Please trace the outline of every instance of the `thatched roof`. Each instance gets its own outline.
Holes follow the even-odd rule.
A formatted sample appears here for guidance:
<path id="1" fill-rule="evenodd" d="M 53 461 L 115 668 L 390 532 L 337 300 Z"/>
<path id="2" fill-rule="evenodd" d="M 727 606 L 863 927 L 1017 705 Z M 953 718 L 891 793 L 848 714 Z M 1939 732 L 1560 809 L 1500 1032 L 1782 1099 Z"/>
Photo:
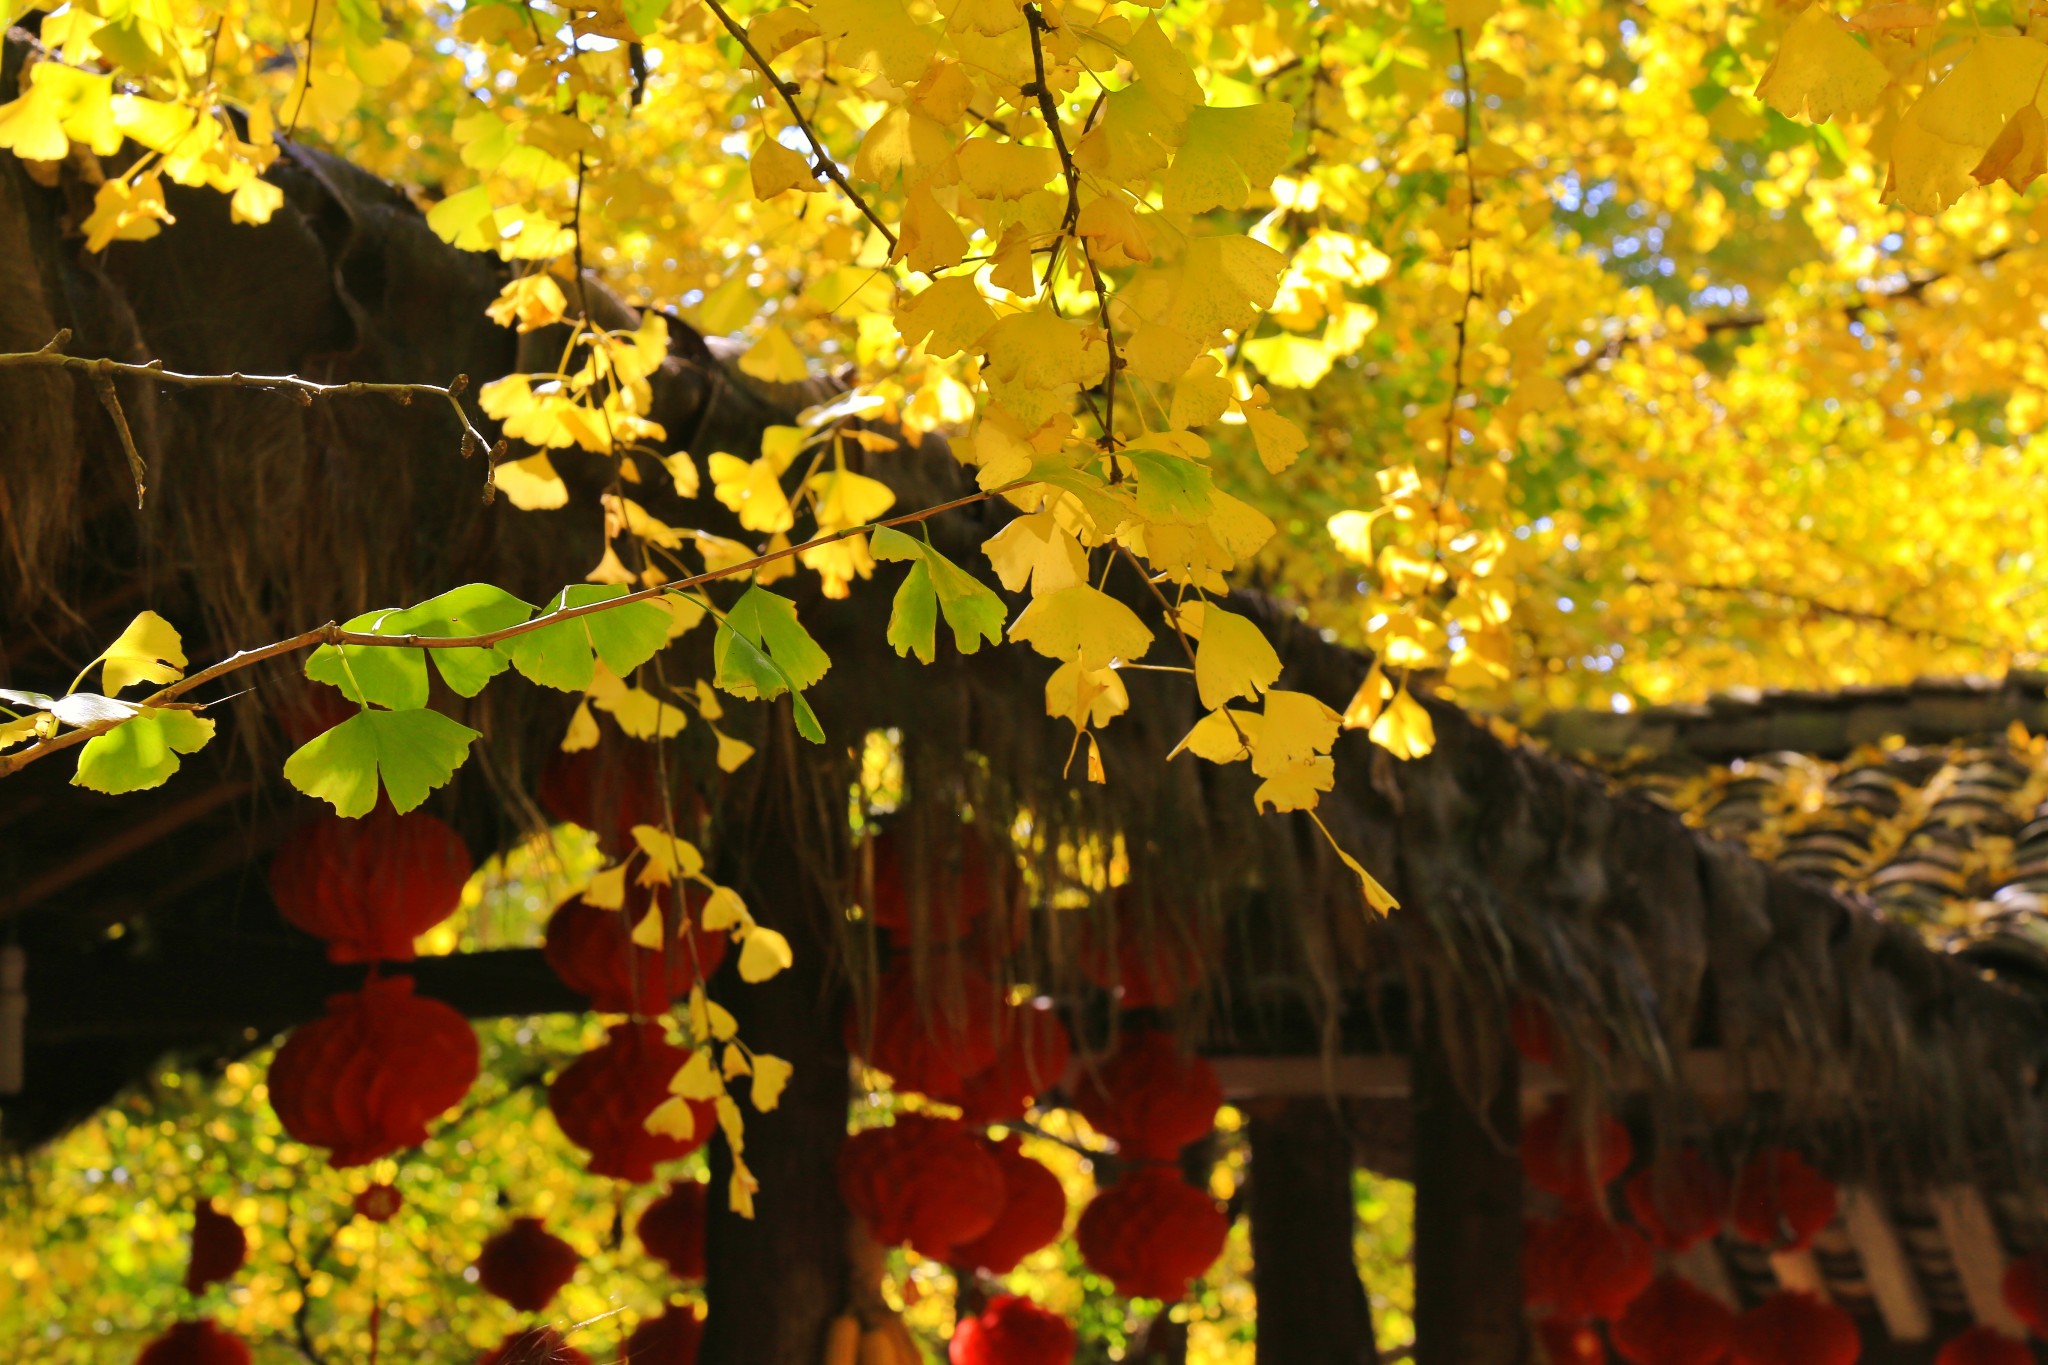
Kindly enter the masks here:
<path id="1" fill-rule="evenodd" d="M 1355 881 L 1305 819 L 1256 815 L 1247 772 L 1162 760 L 1197 718 L 1190 690 L 1156 673 L 1132 677 L 1133 709 L 1104 734 L 1105 787 L 1065 775 L 1070 734 L 1042 715 L 1043 662 L 1010 649 L 915 667 L 882 644 L 888 592 L 871 585 L 843 604 L 802 597 L 803 617 L 836 661 L 815 699 L 832 744 L 799 748 L 770 708 L 735 708 L 762 756 L 729 780 L 715 776 L 689 730 L 680 747 L 707 794 L 716 846 L 744 883 L 748 858 L 797 856 L 818 882 L 849 886 L 855 869 L 843 817 L 860 735 L 901 730 L 909 794 L 898 832 L 915 849 L 956 841 L 963 810 L 1005 823 L 1028 812 L 1041 884 L 1059 879 L 1059 844 L 1121 834 L 1130 850 L 1129 887 L 1069 912 L 1036 911 L 1006 970 L 1084 997 L 1072 960 L 1081 931 L 1224 944 L 1218 992 L 1186 1025 L 1220 1047 L 1401 1048 L 1423 1011 L 1441 1021 L 1472 1084 L 1506 1063 L 1500 1021 L 1517 995 L 1541 998 L 1572 1042 L 1568 1069 L 1585 1095 L 1628 1087 L 1673 1134 L 1717 1120 L 1681 1073 L 1687 1050 L 1711 1045 L 1757 1090 L 1746 1124 L 1813 1134 L 1848 1162 L 1903 1179 L 1941 1171 L 2013 1185 L 2039 1169 L 2041 1005 L 1834 892 L 1688 825 L 1667 809 L 1435 702 L 1438 751 L 1406 765 L 1347 735 L 1323 814 L 1335 836 L 1394 889 L 1405 909 L 1383 925 L 1365 913 Z M 368 400 L 313 405 L 247 392 L 122 392 L 156 477 L 149 506 L 136 513 L 126 467 L 87 385 L 16 371 L 1 376 L 0 460 L 0 548 L 12 561 L 0 623 L 7 685 L 60 685 L 144 604 L 179 622 L 196 659 L 476 579 L 538 599 L 596 563 L 595 468 L 562 461 L 579 499 L 561 513 L 522 513 L 481 500 L 482 468 L 462 461 L 447 413 Z M 321 153 L 294 147 L 274 171 L 287 205 L 264 229 L 230 226 L 216 197 L 180 196 L 175 229 L 88 259 L 65 232 L 77 203 L 0 162 L 0 271 L 34 262 L 34 276 L 0 280 L 0 350 L 34 349 L 68 326 L 76 353 L 163 360 L 175 368 L 478 383 L 519 367 L 515 340 L 480 316 L 501 267 L 442 246 L 405 197 Z M 92 961 L 215 973 L 218 1000 L 236 998 L 239 957 L 300 946 L 272 915 L 256 869 L 305 803 L 272 780 L 295 672 L 284 664 L 250 674 L 256 690 L 233 704 L 230 735 L 160 792 L 114 801 L 68 788 L 56 761 L 0 782 L 5 929 L 30 949 L 31 997 L 94 978 Z M 96 1103 L 167 1045 L 241 1046 L 228 1021 L 131 1023 L 118 1047 L 79 1023 L 90 1004 L 74 998 L 65 1035 L 31 1032 L 30 1091 L 7 1105 L 7 1132 L 31 1142 Z M 436 808 L 454 816 L 481 850 L 521 828 L 532 772 L 561 732 L 569 701 L 513 683 L 451 708 L 489 738 Z M 728 365 L 729 349 L 677 325 L 654 416 L 696 450 L 743 449 L 814 394 L 765 391 Z M 1249 597 L 1287 664 L 1282 683 L 1342 707 L 1366 667 L 1278 604 Z M 942 442 L 869 460 L 913 508 L 966 486 Z M 1009 509 L 986 503 L 933 523 L 939 548 L 970 565 Z M 709 502 L 656 508 L 673 521 L 732 533 L 726 513 Z M 858 925 L 839 936 L 847 977 L 862 979 L 869 947 Z M 752 818 L 771 788 L 802 814 L 766 828 Z M 1133 576 L 1110 582 L 1155 624 L 1158 610 Z"/>

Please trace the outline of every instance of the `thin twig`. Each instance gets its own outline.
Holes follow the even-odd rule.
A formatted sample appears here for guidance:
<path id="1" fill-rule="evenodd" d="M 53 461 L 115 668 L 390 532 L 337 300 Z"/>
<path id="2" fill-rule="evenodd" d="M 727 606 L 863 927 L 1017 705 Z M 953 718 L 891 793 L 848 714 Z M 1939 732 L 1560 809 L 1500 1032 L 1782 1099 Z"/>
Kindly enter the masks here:
<path id="1" fill-rule="evenodd" d="M 1468 202 L 1466 224 L 1465 252 L 1467 263 L 1467 282 L 1456 324 L 1452 371 L 1453 383 L 1444 425 L 1444 465 L 1433 507 L 1432 548 L 1433 565 L 1441 565 L 1443 513 L 1457 461 L 1457 412 L 1464 393 L 1464 367 L 1469 335 L 1471 311 L 1478 294 L 1476 251 L 1476 214 L 1479 200 L 1472 158 L 1475 115 L 1464 29 L 1453 27 L 1463 105 L 1463 131 L 1457 149 L 1464 167 Z"/>
<path id="2" fill-rule="evenodd" d="M 897 236 L 881 219 L 859 192 L 853 188 L 809 121 L 797 106 L 794 87 L 777 76 L 769 62 L 752 43 L 746 32 L 717 0 L 705 0 L 706 5 L 740 46 L 759 71 L 767 84 L 774 89 L 812 149 L 815 170 L 826 177 L 850 200 L 885 239 L 893 252 L 898 246 Z"/>
<path id="3" fill-rule="evenodd" d="M 254 650 L 242 651 L 203 670 L 164 687 L 135 703 L 139 708 L 164 707 L 198 686 L 259 663 L 320 645 L 437 649 L 484 648 L 557 624 L 756 571 L 764 566 L 858 534 L 920 522 L 943 513 L 989 500 L 1026 486 L 1024 479 L 887 519 L 841 529 L 737 563 L 597 602 L 555 610 L 498 631 L 462 637 L 380 635 L 343 630 L 333 621 Z M 10 754 L 0 754 L 0 779 L 50 754 L 81 744 L 126 722 L 130 716 L 73 729 Z"/>
<path id="4" fill-rule="evenodd" d="M 112 420 L 127 460 L 136 490 L 138 511 L 143 507 L 146 493 L 147 467 L 138 449 L 111 376 L 105 373 L 93 372 L 92 379 L 96 394 Z"/>
<path id="5" fill-rule="evenodd" d="M 448 402 L 465 432 L 464 451 L 490 448 L 492 443 L 471 421 L 458 399 L 468 386 L 467 376 L 459 375 L 447 385 L 360 381 L 324 383 L 294 375 L 190 374 L 166 369 L 160 359 L 141 364 L 69 355 L 62 349 L 71 339 L 67 328 L 36 352 L 0 353 L 0 369 L 19 367 L 60 369 L 88 375 L 97 385 L 117 374 L 188 388 L 235 388 L 292 393 L 302 401 L 376 395 L 391 397 L 403 404 L 420 395 L 442 398 Z M 112 405 L 140 485 L 140 461 L 116 404 Z"/>

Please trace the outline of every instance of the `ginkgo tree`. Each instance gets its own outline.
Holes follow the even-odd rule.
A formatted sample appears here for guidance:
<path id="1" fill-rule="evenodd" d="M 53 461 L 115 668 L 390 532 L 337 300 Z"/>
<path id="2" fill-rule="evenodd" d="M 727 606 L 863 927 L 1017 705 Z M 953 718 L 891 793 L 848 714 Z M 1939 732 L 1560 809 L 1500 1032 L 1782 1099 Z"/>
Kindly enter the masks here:
<path id="1" fill-rule="evenodd" d="M 226 195 L 235 223 L 264 224 L 284 203 L 268 172 L 289 141 L 319 139 L 414 191 L 442 240 L 510 263 L 490 320 L 520 335 L 520 369 L 478 385 L 321 385 L 294 376 L 184 375 L 42 349 L 0 359 L 88 376 L 125 433 L 110 379 L 287 390 L 321 403 L 399 389 L 455 405 L 465 452 L 489 450 L 493 494 L 521 512 L 568 508 L 603 529 L 603 558 L 542 603 L 476 582 L 265 642 L 193 671 L 174 625 L 145 612 L 66 693 L 8 692 L 0 775 L 77 747 L 77 782 L 110 793 L 162 784 L 216 732 L 199 690 L 254 664 L 292 655 L 357 711 L 286 759 L 283 777 L 344 815 L 416 807 L 464 762 L 478 734 L 428 705 L 430 675 L 460 697 L 526 684 L 576 698 L 563 748 L 597 744 L 601 711 L 632 741 L 659 743 L 701 719 L 729 769 L 752 751 L 718 726 L 728 700 L 789 703 L 804 738 L 826 738 L 808 696 L 834 665 L 778 581 L 814 574 L 825 598 L 893 590 L 884 646 L 922 661 L 999 646 L 1044 657 L 1048 716 L 1071 727 L 1077 774 L 1111 782 L 1096 736 L 1131 707 L 1130 667 L 1181 672 L 1205 713 L 1174 753 L 1251 767 L 1261 810 L 1313 813 L 1346 726 L 1406 760 L 1432 748 L 1431 690 L 1494 706 L 1663 698 L 1728 682 L 1837 682 L 2015 662 L 2037 646 L 2041 480 L 2038 215 L 2021 197 L 2042 166 L 2044 44 L 2031 14 L 1878 2 L 1851 14 L 1662 3 L 1582 6 L 1053 3 L 998 0 L 401 5 L 11 0 L 35 44 L 0 122 L 0 142 L 39 183 L 88 179 L 87 250 L 176 231 L 166 184 Z M 672 349 L 664 312 L 747 343 L 738 367 L 768 386 L 839 376 L 753 449 L 692 453 L 652 416 L 650 379 Z M 1279 654 L 1228 592 L 1245 581 L 1279 588 L 1377 662 L 1345 710 L 1282 686 Z M 928 432 L 947 434 L 976 491 L 943 504 L 906 508 L 883 473 Z M 1015 512 L 971 563 L 946 556 L 917 528 L 966 504 L 1000 501 Z M 716 500 L 751 541 L 661 520 L 645 488 Z M 723 923 L 765 975 L 787 958 L 737 904 Z M 605 490 L 580 506 L 558 464 L 569 451 L 602 463 Z M 699 628 L 713 633 L 707 676 L 684 676 L 668 646 Z M 587 296 L 599 283 L 650 306 L 619 326 Z M 1354 862 L 1372 910 L 1393 899 Z M 1148 625 L 1111 578 L 1158 607 Z"/>

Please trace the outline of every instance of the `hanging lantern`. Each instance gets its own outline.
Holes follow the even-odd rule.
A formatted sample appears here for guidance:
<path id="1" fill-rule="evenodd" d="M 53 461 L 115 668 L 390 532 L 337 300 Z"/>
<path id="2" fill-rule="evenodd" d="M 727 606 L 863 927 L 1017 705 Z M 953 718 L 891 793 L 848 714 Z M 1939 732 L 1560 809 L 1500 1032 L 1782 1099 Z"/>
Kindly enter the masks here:
<path id="1" fill-rule="evenodd" d="M 1541 1349 L 1542 1358 L 1546 1365 L 1607 1365 L 1609 1356 L 1596 1328 L 1589 1323 L 1565 1318 L 1542 1318 L 1533 1323 L 1533 1333 Z"/>
<path id="2" fill-rule="evenodd" d="M 1657 1248 L 1680 1253 L 1718 1233 L 1723 1223 L 1730 1198 L 1728 1182 L 1696 1151 L 1687 1147 L 1660 1163 L 1637 1172 L 1624 1184 L 1624 1196 L 1632 1216 Z"/>
<path id="3" fill-rule="evenodd" d="M 454 828 L 423 810 L 401 815 L 382 803 L 361 820 L 322 816 L 288 834 L 271 863 L 267 883 L 285 920 L 326 943 L 329 960 L 339 963 L 413 960 L 415 938 L 442 922 L 458 908 L 473 865 L 468 848 Z"/>
<path id="4" fill-rule="evenodd" d="M 1171 1035 L 1159 1029 L 1125 1034 L 1116 1052 L 1093 1071 L 1085 1071 L 1075 1089 L 1075 1106 L 1096 1130 L 1116 1141 L 1120 1154 L 1135 1160 L 1173 1160 L 1184 1147 L 1210 1134 L 1223 1099 L 1219 1080 L 1205 1059 L 1182 1052 Z"/>
<path id="5" fill-rule="evenodd" d="M 1071 1048 L 1064 1028 L 1053 1011 L 1021 1003 L 1004 1014 L 998 1033 L 998 1051 L 994 1062 L 965 1082 L 958 1102 L 969 1122 L 991 1123 L 1022 1118 L 1034 1100 L 1060 1083 L 1070 1061 Z"/>
<path id="6" fill-rule="evenodd" d="M 1780 1147 L 1762 1150 L 1745 1165 L 1735 1181 L 1730 1222 L 1736 1234 L 1747 1241 L 1772 1250 L 1805 1250 L 1832 1221 L 1838 1206 L 1836 1186 L 1817 1171 L 1796 1151 Z"/>
<path id="7" fill-rule="evenodd" d="M 1000 893 L 983 841 L 971 825 L 962 828 L 956 863 L 943 857 L 936 859 L 928 877 L 918 878 L 915 869 L 906 869 L 902 845 L 893 830 L 879 835 L 873 842 L 874 905 L 870 908 L 872 921 L 897 945 L 908 945 L 913 939 L 934 945 L 959 943 L 989 913 Z"/>
<path id="8" fill-rule="evenodd" d="M 945 1260 L 992 1229 L 1002 1211 L 1005 1194 L 1005 1172 L 982 1139 L 963 1121 L 902 1113 L 891 1126 L 864 1130 L 845 1140 L 837 1159 L 838 1184 L 849 1209 L 862 1219 L 874 1240 L 881 1245 L 907 1245 L 926 1257 Z"/>
<path id="9" fill-rule="evenodd" d="M 572 753 L 556 752 L 548 760 L 534 794 L 544 811 L 557 820 L 584 828 L 599 836 L 600 847 L 615 856 L 635 846 L 630 830 L 636 825 L 663 826 L 663 808 L 658 768 L 645 746 L 606 744 Z M 671 815 L 680 834 L 696 806 L 693 797 L 672 802 Z"/>
<path id="10" fill-rule="evenodd" d="M 491 1237 L 483 1245 L 475 1263 L 481 1287 L 523 1313 L 540 1313 L 572 1278 L 582 1258 L 569 1243 L 547 1231 L 540 1217 L 516 1217 L 507 1228 Z"/>
<path id="11" fill-rule="evenodd" d="M 1076 1230 L 1077 1245 L 1088 1265 L 1111 1280 L 1120 1294 L 1176 1302 L 1186 1295 L 1190 1282 L 1207 1271 L 1222 1253 L 1230 1221 L 1206 1192 L 1187 1185 L 1175 1168 L 1151 1167 L 1133 1170 L 1122 1182 L 1097 1195 L 1083 1212 Z"/>
<path id="12" fill-rule="evenodd" d="M 543 1325 L 508 1334 L 499 1344 L 479 1358 L 478 1365 L 591 1365 L 590 1358 L 583 1352 L 569 1345 L 553 1327 Z"/>
<path id="13" fill-rule="evenodd" d="M 635 1228 L 645 1251 L 663 1263 L 674 1277 L 688 1281 L 702 1280 L 706 1272 L 706 1240 L 709 1190 L 703 1182 L 686 1179 L 674 1182 L 666 1193 L 648 1205 L 641 1215 Z"/>
<path id="14" fill-rule="evenodd" d="M 1558 1095 L 1524 1125 L 1518 1146 L 1523 1174 L 1530 1183 L 1564 1200 L 1569 1205 L 1582 1206 L 1596 1203 L 1606 1187 L 1628 1167 L 1634 1152 L 1628 1129 L 1609 1114 L 1596 1115 L 1589 1122 L 1577 1116 L 1566 1096 Z"/>
<path id="15" fill-rule="evenodd" d="M 1556 1218 L 1526 1223 L 1523 1257 L 1525 1300 L 1546 1306 L 1563 1317 L 1614 1319 L 1648 1286 L 1655 1272 L 1654 1256 L 1647 1242 L 1630 1228 L 1611 1222 L 1594 1209 L 1570 1210 Z"/>
<path id="16" fill-rule="evenodd" d="M 1000 1142 L 982 1141 L 1002 1171 L 1004 1196 L 996 1222 L 976 1239 L 955 1249 L 952 1259 L 956 1265 L 999 1276 L 1011 1272 L 1023 1258 L 1057 1240 L 1065 1225 L 1067 1206 L 1064 1188 L 1050 1168 L 1021 1152 L 1021 1140 L 1013 1134 Z"/>
<path id="17" fill-rule="evenodd" d="M 371 1222 L 379 1224 L 387 1223 L 403 1206 L 404 1200 L 400 1192 L 392 1185 L 380 1183 L 371 1185 L 356 1195 L 352 1202 L 354 1212 Z"/>
<path id="18" fill-rule="evenodd" d="M 612 1024 L 606 1042 L 575 1060 L 556 1077 L 549 1089 L 549 1104 L 564 1134 L 590 1154 L 589 1172 L 641 1183 L 653 1178 L 655 1164 L 687 1156 L 707 1142 L 716 1120 L 715 1108 L 709 1101 L 689 1101 L 695 1127 L 687 1139 L 647 1130 L 646 1120 L 669 1096 L 669 1081 L 691 1057 L 691 1051 L 668 1043 L 662 1024 L 650 1020 Z"/>
<path id="19" fill-rule="evenodd" d="M 673 1304 L 660 1315 L 642 1321 L 626 1340 L 620 1365 L 695 1365 L 703 1326 L 691 1308 Z"/>
<path id="20" fill-rule="evenodd" d="M 195 1218 L 184 1285 L 189 1294 L 198 1295 L 211 1285 L 229 1279 L 239 1271 L 246 1262 L 248 1244 L 246 1234 L 233 1218 L 218 1211 L 211 1200 L 195 1205 Z"/>
<path id="21" fill-rule="evenodd" d="M 1775 1293 L 1736 1318 L 1731 1335 L 1731 1360 L 1734 1365 L 1855 1365 L 1861 1353 L 1861 1339 L 1853 1319 L 1840 1308 L 1808 1293 L 1787 1290 Z"/>
<path id="22" fill-rule="evenodd" d="M 1729 1307 L 1681 1277 L 1665 1273 L 1638 1294 L 1612 1326 L 1614 1348 L 1633 1365 L 1716 1365 L 1728 1351 L 1735 1315 Z"/>
<path id="23" fill-rule="evenodd" d="M 359 1165 L 425 1141 L 427 1123 L 460 1101 L 478 1075 L 478 1046 L 475 1034 L 461 1014 L 442 1002 L 415 995 L 411 977 L 371 978 L 360 991 L 329 996 L 326 1015 L 295 1030 L 277 1051 L 269 1076 L 270 1101 L 287 1133 L 299 1142 L 330 1149 L 330 1161 L 337 1169 Z"/>
<path id="24" fill-rule="evenodd" d="M 724 959 L 730 942 L 726 933 L 702 931 L 700 914 L 706 895 L 694 885 L 686 886 L 680 915 L 673 887 L 639 885 L 630 862 L 624 907 L 610 909 L 593 906 L 579 895 L 556 909 L 548 921 L 543 950 L 547 962 L 562 982 L 590 999 L 591 1008 L 603 1013 L 661 1014 L 699 982 L 709 980 Z M 659 895 L 662 908 L 663 947 L 658 950 L 633 944 L 632 935 Z M 686 936 L 679 931 L 681 914 L 689 917 L 690 931 Z"/>
<path id="25" fill-rule="evenodd" d="M 1539 1000 L 1525 996 L 1517 999 L 1510 1007 L 1508 1023 L 1511 1044 L 1525 1061 L 1546 1066 L 1555 1066 L 1560 1049 L 1555 1024 L 1548 1008 Z"/>
<path id="26" fill-rule="evenodd" d="M 1083 927 L 1076 960 L 1083 974 L 1104 990 L 1113 994 L 1120 1009 L 1169 1009 L 1200 986 L 1207 973 L 1207 955 L 1198 944 L 1188 941 L 1177 927 L 1162 925 L 1156 934 L 1142 937 L 1134 932 L 1111 933 L 1105 928 L 1091 923 Z"/>
<path id="27" fill-rule="evenodd" d="M 2037 1336 L 2048 1337 L 2048 1251 L 2038 1251 L 2015 1259 L 2008 1264 L 2002 1283 L 2003 1296 L 2008 1308 Z"/>
<path id="28" fill-rule="evenodd" d="M 1004 1294 L 992 1298 L 980 1314 L 959 1319 L 948 1349 L 949 1365 L 1071 1365 L 1077 1346 L 1075 1330 L 1065 1319 L 1020 1295 Z"/>
<path id="29" fill-rule="evenodd" d="M 1978 1325 L 1967 1329 L 1943 1345 L 1935 1359 L 1935 1365 L 2034 1365 L 2034 1353 L 2024 1340 L 2008 1336 L 1987 1325 Z"/>
<path id="30" fill-rule="evenodd" d="M 907 957 L 889 968 L 878 982 L 871 1036 L 864 1035 L 859 1016 L 850 1009 L 844 1029 L 846 1045 L 870 1066 L 888 1075 L 896 1092 L 922 1094 L 950 1103 L 961 1097 L 967 1079 L 989 1067 L 997 1059 L 996 1026 L 1007 1006 L 985 975 L 949 954 L 936 956 L 930 973 L 927 1008 L 920 1008 L 918 985 Z"/>
<path id="31" fill-rule="evenodd" d="M 136 1365 L 250 1365 L 252 1357 L 249 1348 L 238 1338 L 208 1319 L 178 1322 L 147 1344 L 137 1358 Z"/>

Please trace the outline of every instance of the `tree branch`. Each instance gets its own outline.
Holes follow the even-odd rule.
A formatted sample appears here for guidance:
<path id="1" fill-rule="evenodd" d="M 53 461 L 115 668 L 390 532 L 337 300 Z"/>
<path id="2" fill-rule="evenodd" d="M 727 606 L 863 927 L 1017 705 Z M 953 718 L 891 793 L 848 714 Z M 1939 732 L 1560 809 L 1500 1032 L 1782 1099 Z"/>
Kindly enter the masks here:
<path id="1" fill-rule="evenodd" d="M 1024 479 L 893 517 L 835 531 L 727 566 L 670 581 L 605 600 L 544 613 L 525 622 L 493 632 L 457 637 L 383 635 L 344 630 L 332 621 L 271 644 L 240 652 L 199 672 L 169 684 L 136 703 L 140 708 L 165 707 L 203 684 L 259 663 L 320 645 L 435 649 L 488 648 L 510 639 L 579 618 L 753 572 L 772 563 L 872 530 L 921 522 L 946 512 L 986 501 L 1025 486 Z M 130 716 L 73 729 L 10 754 L 0 754 L 0 779 L 10 775 L 33 762 L 101 735 L 127 722 Z"/>
<path id="2" fill-rule="evenodd" d="M 145 470 L 111 384 L 112 376 L 121 375 L 184 388 L 233 388 L 292 393 L 305 405 L 319 399 L 382 395 L 408 405 L 416 395 L 446 399 L 462 426 L 464 457 L 479 449 L 491 449 L 494 461 L 501 453 L 471 421 L 458 399 L 468 386 L 467 376 L 458 375 L 447 385 L 359 381 L 324 383 L 294 375 L 190 374 L 167 370 L 159 359 L 140 364 L 69 355 L 63 349 L 71 340 L 71 332 L 64 328 L 37 352 L 0 353 L 0 368 L 55 368 L 89 376 L 115 421 L 134 474 L 140 500 Z"/>
<path id="3" fill-rule="evenodd" d="M 792 86 L 781 79 L 754 45 L 746 32 L 717 0 L 705 0 L 706 4 L 760 72 L 765 82 L 775 90 L 795 124 L 805 137 L 813 152 L 815 169 L 826 177 L 850 200 L 885 239 L 893 252 L 898 246 L 897 236 L 881 219 L 859 192 L 853 188 L 809 121 L 797 106 Z"/>

